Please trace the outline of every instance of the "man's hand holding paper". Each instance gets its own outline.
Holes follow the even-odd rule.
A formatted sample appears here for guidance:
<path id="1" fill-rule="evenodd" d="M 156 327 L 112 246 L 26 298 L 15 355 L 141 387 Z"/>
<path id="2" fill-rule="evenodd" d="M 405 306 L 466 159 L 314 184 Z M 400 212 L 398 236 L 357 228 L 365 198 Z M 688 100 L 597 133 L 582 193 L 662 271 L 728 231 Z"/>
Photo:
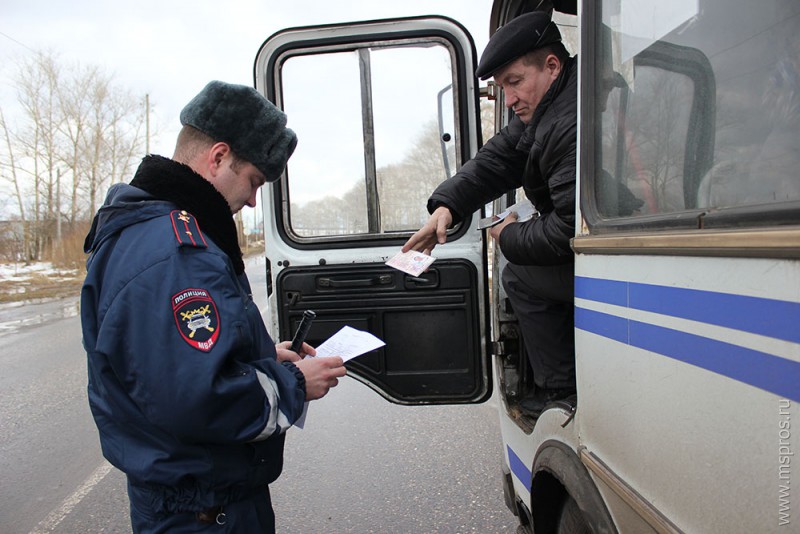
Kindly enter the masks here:
<path id="1" fill-rule="evenodd" d="M 385 342 L 368 332 L 360 331 L 349 326 L 345 326 L 335 334 L 316 348 L 316 356 L 307 355 L 304 359 L 295 363 L 305 375 L 305 366 L 319 366 L 328 367 L 330 371 L 327 376 L 328 381 L 316 381 L 310 385 L 308 379 L 306 383 L 307 401 L 315 399 L 324 396 L 328 389 L 338 384 L 338 378 L 346 374 L 343 363 L 355 357 L 384 346 Z M 306 401 L 303 414 L 294 425 L 298 428 L 304 428 L 308 405 Z"/>
<path id="2" fill-rule="evenodd" d="M 436 259 L 422 252 L 410 250 L 406 252 L 400 252 L 385 263 L 390 266 L 413 276 L 418 276 L 426 270 Z"/>
<path id="3" fill-rule="evenodd" d="M 332 356 L 324 358 L 318 358 L 309 356 L 294 363 L 305 376 L 306 401 L 315 400 L 324 396 L 329 390 L 339 384 L 337 379 L 346 375 L 346 369 L 343 365 L 344 361 L 340 356 Z"/>
<path id="4" fill-rule="evenodd" d="M 538 212 L 529 199 L 523 199 L 505 210 L 499 214 L 484 218 L 479 221 L 479 229 L 484 229 L 493 227 L 502 223 L 519 222 L 524 222 L 533 218 L 538 215 Z M 505 221 L 513 213 L 516 217 L 516 221 Z"/>

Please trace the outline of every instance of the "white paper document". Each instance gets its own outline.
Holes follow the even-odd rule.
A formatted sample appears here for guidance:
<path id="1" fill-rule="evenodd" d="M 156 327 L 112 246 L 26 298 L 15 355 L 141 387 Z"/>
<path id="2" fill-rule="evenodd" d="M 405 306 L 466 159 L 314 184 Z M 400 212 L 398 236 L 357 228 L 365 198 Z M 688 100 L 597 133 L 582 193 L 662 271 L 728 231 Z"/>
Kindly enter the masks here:
<path id="1" fill-rule="evenodd" d="M 346 325 L 335 334 L 316 348 L 316 357 L 321 357 L 340 356 L 345 362 L 355 357 L 384 346 L 385 342 L 368 332 L 358 330 Z"/>
<path id="2" fill-rule="evenodd" d="M 522 222 L 532 219 L 538 212 L 528 199 L 523 199 L 505 210 L 496 216 L 492 216 L 481 219 L 479 223 L 479 229 L 485 229 L 497 225 L 513 212 L 517 214 L 518 222 Z"/>
<path id="3" fill-rule="evenodd" d="M 384 346 L 385 342 L 368 332 L 358 330 L 346 325 L 335 334 L 316 348 L 316 357 L 327 357 L 340 356 L 345 362 L 360 355 Z M 294 426 L 301 429 L 304 428 L 309 403 L 306 401 L 302 415 L 295 421 Z M 305 356 L 309 358 L 313 356 Z"/>
<path id="4" fill-rule="evenodd" d="M 436 259 L 421 252 L 411 250 L 405 253 L 399 252 L 385 264 L 407 273 L 413 276 L 418 276 L 426 270 Z"/>

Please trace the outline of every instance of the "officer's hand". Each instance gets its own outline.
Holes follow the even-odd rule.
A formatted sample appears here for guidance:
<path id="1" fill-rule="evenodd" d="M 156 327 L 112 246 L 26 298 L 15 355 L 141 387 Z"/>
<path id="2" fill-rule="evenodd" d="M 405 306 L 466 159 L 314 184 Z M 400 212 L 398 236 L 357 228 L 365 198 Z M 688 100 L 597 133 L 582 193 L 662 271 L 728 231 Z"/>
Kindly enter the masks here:
<path id="1" fill-rule="evenodd" d="M 426 224 L 407 241 L 402 248 L 402 252 L 407 252 L 411 250 L 421 251 L 429 255 L 437 243 L 444 244 L 447 238 L 447 230 L 453 222 L 453 217 L 450 209 L 445 206 L 440 206 L 432 214 Z"/>
<path id="2" fill-rule="evenodd" d="M 338 378 L 346 375 L 346 368 L 344 367 L 342 358 L 336 356 L 332 357 L 323 357 L 307 358 L 294 363 L 301 371 L 305 377 L 306 385 L 306 401 L 318 399 L 327 394 L 330 388 L 335 387 L 338 383 Z"/>
<path id="3" fill-rule="evenodd" d="M 502 222 L 490 228 L 490 234 L 493 239 L 499 240 L 500 234 L 505 227 L 512 223 L 517 222 L 518 218 L 516 212 L 511 212 Z"/>
<path id="4" fill-rule="evenodd" d="M 290 350 L 291 341 L 286 341 L 276 344 L 277 359 L 279 362 L 286 361 L 297 362 L 307 355 L 314 356 L 316 355 L 316 350 L 311 346 L 306 343 L 302 344 L 299 354 Z"/>

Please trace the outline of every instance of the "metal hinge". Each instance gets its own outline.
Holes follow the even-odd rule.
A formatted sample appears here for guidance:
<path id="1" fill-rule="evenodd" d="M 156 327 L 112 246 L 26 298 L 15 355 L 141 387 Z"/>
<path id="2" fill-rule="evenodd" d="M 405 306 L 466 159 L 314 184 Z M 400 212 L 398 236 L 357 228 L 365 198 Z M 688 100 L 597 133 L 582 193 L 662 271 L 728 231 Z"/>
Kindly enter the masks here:
<path id="1" fill-rule="evenodd" d="M 490 343 L 490 350 L 492 355 L 500 357 L 506 355 L 505 348 L 505 343 L 502 341 L 495 341 Z"/>
<path id="2" fill-rule="evenodd" d="M 485 87 L 481 87 L 479 91 L 480 97 L 484 97 L 490 100 L 496 100 L 499 93 L 498 85 L 493 81 L 489 81 Z"/>

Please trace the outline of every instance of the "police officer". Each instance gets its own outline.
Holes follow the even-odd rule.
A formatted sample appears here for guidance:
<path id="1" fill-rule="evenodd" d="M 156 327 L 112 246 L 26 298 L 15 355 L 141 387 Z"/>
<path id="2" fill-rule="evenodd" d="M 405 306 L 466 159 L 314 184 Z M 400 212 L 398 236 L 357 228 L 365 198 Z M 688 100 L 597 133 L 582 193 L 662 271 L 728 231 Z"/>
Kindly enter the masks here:
<path id="1" fill-rule="evenodd" d="M 506 106 L 515 112 L 514 118 L 482 147 L 473 159 L 465 163 L 457 174 L 440 184 L 428 200 L 429 220 L 403 247 L 404 252 L 411 249 L 429 252 L 438 244 L 446 243 L 446 230 L 494 199 L 521 186 L 541 216 L 521 223 L 514 214 L 490 229 L 490 236 L 499 241 L 500 248 L 509 262 L 502 275 L 504 287 L 519 321 L 527 356 L 533 370 L 535 387 L 521 402 L 522 409 L 535 418 L 549 402 L 569 397 L 575 393 L 573 294 L 574 258 L 570 245 L 575 229 L 576 138 L 577 126 L 577 59 L 569 55 L 562 43 L 560 32 L 548 13 L 537 11 L 521 15 L 497 30 L 490 39 L 477 67 L 476 75 L 482 79 L 493 78 L 503 91 Z"/>
<path id="2" fill-rule="evenodd" d="M 245 206 L 255 207 L 255 195 L 264 183 L 278 180 L 297 143 L 295 133 L 286 127 L 286 116 L 253 88 L 212 81 L 181 112 L 182 127 L 172 160 L 154 155 L 145 157 L 130 184 L 114 184 L 94 220 L 84 248 L 90 254 L 80 302 L 83 338 L 88 360 L 88 396 L 105 458 L 127 475 L 133 532 L 273 532 L 275 522 L 267 486 L 281 473 L 285 432 L 302 414 L 305 401 L 322 398 L 345 372 L 341 358 L 300 358 L 316 351 L 306 344 L 299 355 L 271 341 L 252 298 L 232 215 Z"/>

